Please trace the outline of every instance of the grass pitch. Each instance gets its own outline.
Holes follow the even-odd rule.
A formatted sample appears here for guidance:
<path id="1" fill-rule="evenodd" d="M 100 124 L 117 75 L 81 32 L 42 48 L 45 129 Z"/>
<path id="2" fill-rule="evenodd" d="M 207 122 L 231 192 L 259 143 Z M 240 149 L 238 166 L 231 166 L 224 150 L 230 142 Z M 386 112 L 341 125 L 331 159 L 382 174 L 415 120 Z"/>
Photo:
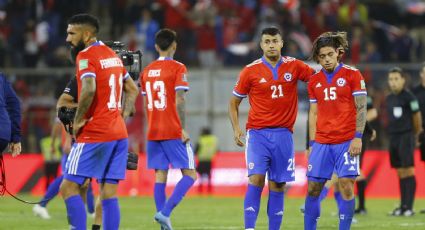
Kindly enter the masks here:
<path id="1" fill-rule="evenodd" d="M 175 230 L 243 230 L 243 198 L 222 198 L 206 197 L 188 197 L 172 212 L 172 222 Z M 43 220 L 34 216 L 32 212 L 32 205 L 27 205 L 19 202 L 10 197 L 0 197 L 0 230 L 9 230 L 20 229 L 29 230 L 36 229 L 63 230 L 68 229 L 65 206 L 62 200 L 59 196 L 49 203 L 48 208 L 52 220 Z M 352 229 L 373 230 L 383 229 L 387 230 L 396 229 L 425 229 L 425 214 L 417 214 L 412 217 L 390 217 L 386 215 L 399 203 L 394 199 L 367 199 L 368 215 L 356 216 L 358 223 L 352 224 Z M 148 197 L 124 197 L 120 199 L 121 215 L 121 230 L 148 230 L 152 229 L 159 230 L 160 228 L 153 220 L 155 209 L 153 199 Z M 283 224 L 281 229 L 290 230 L 303 230 L 303 216 L 298 209 L 305 200 L 300 198 L 286 198 Z M 322 213 L 317 229 L 338 229 L 338 219 L 336 215 L 336 207 L 334 199 L 328 198 L 322 203 Z M 263 198 L 256 230 L 264 230 L 268 229 L 266 212 L 267 198 Z M 425 199 L 418 199 L 415 203 L 416 210 L 425 209 Z M 37 197 L 23 196 L 26 200 L 37 200 Z M 92 218 L 88 217 L 88 229 L 91 229 Z"/>

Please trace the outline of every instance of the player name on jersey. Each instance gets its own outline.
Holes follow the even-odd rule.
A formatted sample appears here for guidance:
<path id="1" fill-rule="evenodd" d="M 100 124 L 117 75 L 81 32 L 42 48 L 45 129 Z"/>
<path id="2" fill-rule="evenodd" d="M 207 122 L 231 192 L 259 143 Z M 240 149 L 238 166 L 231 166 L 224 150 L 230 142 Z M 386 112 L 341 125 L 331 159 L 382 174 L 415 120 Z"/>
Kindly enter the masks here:
<path id="1" fill-rule="evenodd" d="M 100 62 L 101 68 L 103 69 L 115 67 L 123 67 L 122 60 L 117 57 L 113 57 L 115 58 L 101 59 Z"/>

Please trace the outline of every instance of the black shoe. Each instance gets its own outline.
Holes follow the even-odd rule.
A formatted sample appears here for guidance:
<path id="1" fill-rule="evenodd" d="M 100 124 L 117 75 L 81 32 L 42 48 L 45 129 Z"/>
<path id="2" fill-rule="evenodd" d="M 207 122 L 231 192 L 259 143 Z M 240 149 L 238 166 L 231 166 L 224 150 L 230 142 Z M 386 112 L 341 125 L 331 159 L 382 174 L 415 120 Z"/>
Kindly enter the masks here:
<path id="1" fill-rule="evenodd" d="M 421 210 L 420 211 L 421 214 L 425 214 L 425 209 Z"/>
<path id="2" fill-rule="evenodd" d="M 359 215 L 357 214 L 362 215 L 366 215 L 367 213 L 366 209 L 361 209 L 359 208 L 355 210 L 354 214 Z"/>

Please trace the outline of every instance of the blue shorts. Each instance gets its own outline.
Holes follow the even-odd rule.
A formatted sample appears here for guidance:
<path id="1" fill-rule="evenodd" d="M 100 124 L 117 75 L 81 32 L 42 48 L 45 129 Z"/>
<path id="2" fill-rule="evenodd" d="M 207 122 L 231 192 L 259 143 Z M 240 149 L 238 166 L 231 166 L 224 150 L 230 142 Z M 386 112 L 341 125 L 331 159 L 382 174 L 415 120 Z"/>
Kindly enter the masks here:
<path id="1" fill-rule="evenodd" d="M 68 158 L 68 154 L 62 154 L 61 161 L 61 167 L 62 173 L 64 176 L 66 169 L 65 171 L 66 163 Z"/>
<path id="2" fill-rule="evenodd" d="M 267 128 L 263 129 L 250 129 L 247 133 L 245 154 L 248 172 L 248 176 L 255 174 L 263 175 L 268 174 L 268 179 L 278 183 L 294 181 L 295 179 L 295 165 L 294 150 L 292 134 L 288 129 L 282 128 Z"/>
<path id="3" fill-rule="evenodd" d="M 170 163 L 172 168 L 187 169 L 195 169 L 194 154 L 191 146 L 189 142 L 183 143 L 181 139 L 173 139 L 169 140 L 153 141 L 148 141 L 147 146 L 147 160 L 148 168 L 151 169 L 168 170 Z"/>
<path id="4" fill-rule="evenodd" d="M 333 173 L 336 173 L 339 178 L 343 177 L 354 178 L 358 176 L 360 171 L 359 166 L 359 156 L 351 157 L 348 152 L 351 140 L 338 144 L 326 144 L 314 143 L 312 147 L 312 151 L 309 157 L 308 163 L 308 167 L 307 176 L 311 180 L 321 182 L 320 179 L 327 179 L 327 180 L 331 179 Z"/>
<path id="5" fill-rule="evenodd" d="M 101 182 L 110 181 L 116 181 L 124 179 L 125 177 L 128 149 L 128 138 L 107 142 L 91 143 L 74 143 L 72 147 L 66 163 L 65 178 L 78 184 L 83 184 L 86 179 L 93 177 L 97 179 Z"/>

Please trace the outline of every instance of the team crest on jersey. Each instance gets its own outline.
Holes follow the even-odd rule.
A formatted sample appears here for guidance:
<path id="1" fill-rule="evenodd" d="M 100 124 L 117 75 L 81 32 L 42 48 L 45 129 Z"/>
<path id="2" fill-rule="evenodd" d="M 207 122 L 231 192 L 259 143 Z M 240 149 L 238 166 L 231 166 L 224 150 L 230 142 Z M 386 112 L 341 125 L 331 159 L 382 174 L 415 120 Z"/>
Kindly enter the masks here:
<path id="1" fill-rule="evenodd" d="M 338 78 L 336 82 L 338 86 L 342 87 L 346 84 L 346 80 L 343 78 Z"/>
<path id="2" fill-rule="evenodd" d="M 155 70 L 149 70 L 148 75 L 148 77 L 159 77 L 160 75 L 161 69 L 157 69 Z"/>
<path id="3" fill-rule="evenodd" d="M 285 73 L 284 75 L 284 79 L 287 81 L 291 81 L 292 79 L 292 74 L 290 73 Z"/>
<path id="4" fill-rule="evenodd" d="M 83 70 L 87 68 L 88 68 L 88 59 L 83 59 L 79 61 L 79 70 Z"/>

